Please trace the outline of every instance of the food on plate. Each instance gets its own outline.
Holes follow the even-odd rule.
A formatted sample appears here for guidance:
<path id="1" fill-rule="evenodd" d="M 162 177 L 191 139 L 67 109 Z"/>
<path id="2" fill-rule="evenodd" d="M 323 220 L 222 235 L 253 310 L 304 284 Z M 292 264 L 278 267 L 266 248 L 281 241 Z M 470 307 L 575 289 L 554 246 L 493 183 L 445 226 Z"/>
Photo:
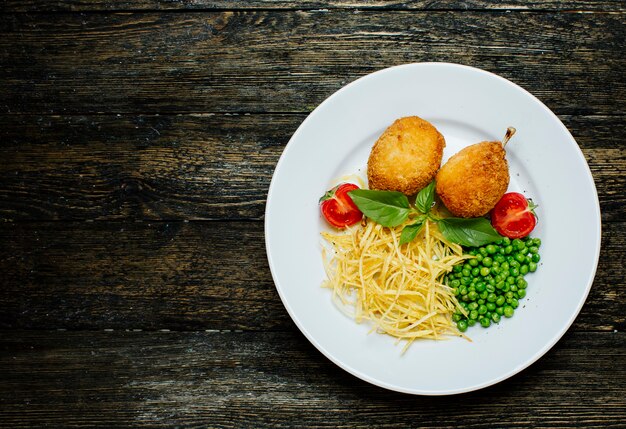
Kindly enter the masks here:
<path id="1" fill-rule="evenodd" d="M 325 266 L 328 279 L 323 285 L 333 290 L 333 299 L 340 309 L 358 322 L 371 321 L 375 330 L 407 341 L 405 349 L 417 338 L 439 339 L 448 335 L 458 335 L 451 318 L 459 305 L 454 296 L 453 289 L 443 283 L 444 277 L 456 264 L 472 256 L 463 254 L 461 246 L 448 242 L 431 221 L 426 221 L 417 239 L 401 246 L 399 242 L 404 225 L 388 228 L 368 220 L 365 227 L 359 225 L 339 233 L 321 233 L 330 247 L 330 253 L 323 249 Z"/>
<path id="2" fill-rule="evenodd" d="M 467 218 L 484 216 L 493 208 L 507 190 L 510 181 L 508 165 L 506 158 L 505 145 L 515 132 L 515 128 L 509 128 L 505 137 L 502 142 L 481 142 L 465 148 L 454 155 L 444 164 L 436 175 L 437 193 L 448 210 L 456 216 Z"/>
<path id="3" fill-rule="evenodd" d="M 478 323 L 486 329 L 493 323 L 498 323 L 503 316 L 510 319 L 519 305 L 519 301 L 525 297 L 528 284 L 524 277 L 527 273 L 536 271 L 540 256 L 538 252 L 541 244 L 541 239 L 528 237 L 523 240 L 517 239 L 511 240 L 506 237 L 498 243 L 480 247 L 467 248 L 466 253 L 472 258 L 455 265 L 451 273 L 446 276 L 445 282 L 452 290 L 460 305 L 454 313 L 452 318 L 460 332 L 465 332 L 468 328 Z"/>
<path id="4" fill-rule="evenodd" d="M 528 237 L 536 224 L 535 205 L 519 193 L 507 193 L 509 174 L 504 147 L 516 130 L 510 127 L 502 142 L 483 142 L 467 147 L 456 154 L 437 172 L 445 143 L 442 136 L 431 124 L 417 117 L 406 117 L 396 121 L 386 130 L 373 147 L 368 162 L 369 189 L 345 183 L 330 190 L 320 200 L 322 213 L 331 225 L 346 230 L 321 233 L 326 242 L 323 255 L 327 279 L 323 285 L 333 290 L 333 300 L 340 309 L 358 322 L 370 321 L 374 330 L 406 341 L 405 350 L 416 338 L 440 339 L 450 335 L 460 335 L 476 323 L 486 328 L 512 316 L 526 294 L 527 283 L 523 276 L 537 270 L 541 239 Z"/>
<path id="5" fill-rule="evenodd" d="M 356 184 L 345 183 L 337 186 L 326 192 L 319 200 L 321 212 L 328 223 L 337 228 L 344 228 L 361 221 L 363 214 L 348 195 L 349 192 L 360 188 Z"/>
<path id="6" fill-rule="evenodd" d="M 375 143 L 370 154 L 367 167 L 368 180 L 370 189 L 399 191 L 407 195 L 415 194 L 431 182 L 440 166 L 445 145 L 445 139 L 432 124 L 425 120 L 416 116 L 411 116 L 398 119 L 390 126 L 384 132 Z"/>
<path id="7" fill-rule="evenodd" d="M 490 215 L 492 224 L 499 234 L 513 239 L 526 237 L 534 228 L 536 224 L 537 218 L 534 210 L 536 206 L 533 202 L 520 193 L 512 192 L 506 194 L 499 200 L 491 211 Z"/>

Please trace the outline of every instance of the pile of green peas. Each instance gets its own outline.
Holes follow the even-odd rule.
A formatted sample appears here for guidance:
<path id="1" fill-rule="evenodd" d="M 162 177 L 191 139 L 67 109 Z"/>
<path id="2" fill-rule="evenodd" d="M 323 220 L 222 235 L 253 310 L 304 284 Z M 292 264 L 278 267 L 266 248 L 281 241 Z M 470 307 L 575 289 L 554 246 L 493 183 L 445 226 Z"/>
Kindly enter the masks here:
<path id="1" fill-rule="evenodd" d="M 511 318 L 519 305 L 519 300 L 526 296 L 526 289 L 528 284 L 524 278 L 527 273 L 537 271 L 537 265 L 540 260 L 539 249 L 542 241 L 538 238 L 527 237 L 522 239 L 513 239 L 505 238 L 495 243 L 480 247 L 465 248 L 465 253 L 474 256 L 463 263 L 455 265 L 452 271 L 446 277 L 445 282 L 452 290 L 460 305 L 464 311 L 458 310 L 453 313 L 452 319 L 456 324 L 459 331 L 464 332 L 470 327 L 478 323 L 484 328 L 488 328 L 491 324 L 500 322 L 502 317 Z"/>

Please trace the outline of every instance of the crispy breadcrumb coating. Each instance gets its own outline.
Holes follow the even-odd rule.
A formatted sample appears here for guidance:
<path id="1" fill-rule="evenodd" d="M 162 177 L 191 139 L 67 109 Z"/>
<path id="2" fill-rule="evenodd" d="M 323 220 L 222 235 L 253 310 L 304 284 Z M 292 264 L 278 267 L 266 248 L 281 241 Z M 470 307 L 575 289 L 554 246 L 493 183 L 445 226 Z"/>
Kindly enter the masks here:
<path id="1" fill-rule="evenodd" d="M 398 119 L 381 135 L 373 147 L 368 162 L 368 180 L 370 189 L 399 191 L 409 195 L 416 194 L 433 180 L 440 166 L 445 145 L 445 139 L 430 122 L 415 116 L 411 116 Z"/>
<path id="2" fill-rule="evenodd" d="M 436 177 L 436 191 L 447 209 L 456 216 L 469 218 L 482 216 L 488 213 L 506 192 L 510 179 L 506 153 L 501 142 L 488 142 L 484 141 L 465 148 L 454 155 L 441 167 Z"/>

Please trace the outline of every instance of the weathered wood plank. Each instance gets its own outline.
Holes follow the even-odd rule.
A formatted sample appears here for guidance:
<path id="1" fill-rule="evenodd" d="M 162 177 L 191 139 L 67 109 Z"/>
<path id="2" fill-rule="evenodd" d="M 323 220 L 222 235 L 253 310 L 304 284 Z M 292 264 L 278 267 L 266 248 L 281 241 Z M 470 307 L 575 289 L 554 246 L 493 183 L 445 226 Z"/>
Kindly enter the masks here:
<path id="1" fill-rule="evenodd" d="M 624 21 L 623 13 L 540 13 L 470 12 L 376 11 L 331 10 L 327 11 L 253 11 L 249 12 L 100 14 L 7 14 L 0 23 L 0 112 L 51 113 L 124 112 L 149 113 L 198 112 L 308 112 L 344 84 L 375 70 L 402 63 L 426 61 L 445 61 L 474 65 L 499 74 L 527 88 L 559 114 L 586 114 L 609 115 L 626 113 L 626 84 L 622 73 L 626 67 Z"/>
<path id="2" fill-rule="evenodd" d="M 0 218 L 5 220 L 160 219 L 259 219 L 263 216 L 267 191 L 277 161 L 285 145 L 306 115 L 257 115 L 107 116 L 42 116 L 0 115 L 0 145 L 3 155 L 0 164 Z M 625 220 L 626 158 L 623 141 L 625 116 L 581 117 L 563 116 L 563 121 L 571 130 L 586 155 L 596 181 L 601 203 L 603 221 Z"/>
<path id="3" fill-rule="evenodd" d="M 0 422 L 7 427 L 152 427 L 156 425 L 181 427 L 258 428 L 268 427 L 357 428 L 455 427 L 462 422 L 463 427 L 476 429 L 498 427 L 573 427 L 594 428 L 621 427 L 626 417 L 626 364 L 624 357 L 625 333 L 569 333 L 540 360 L 519 374 L 494 386 L 458 397 L 421 397 L 390 392 L 363 382 L 340 369 L 325 358 L 299 333 L 67 332 L 0 332 Z"/>
<path id="4" fill-rule="evenodd" d="M 174 329 L 178 330 L 207 329 L 279 330 L 295 329 L 276 292 L 266 259 L 262 222 L 158 222 L 154 223 L 66 222 L 0 224 L 0 328 L 53 329 Z M 626 310 L 623 297 L 626 292 L 625 257 L 626 236 L 624 223 L 607 223 L 603 229 L 603 246 L 596 278 L 587 302 L 574 325 L 575 330 L 609 331 L 626 329 Z"/>
<path id="5" fill-rule="evenodd" d="M 303 10 L 324 8 L 331 9 L 362 9 L 425 10 L 504 10 L 508 9 L 519 10 L 586 10 L 613 11 L 626 9 L 626 5 L 623 1 L 599 0 L 575 1 L 548 0 L 534 1 L 512 0 L 500 2 L 494 2 L 482 0 L 456 1 L 411 0 L 407 1 L 387 0 L 365 0 L 357 1 L 335 0 L 311 0 L 293 1 L 271 0 L 132 0 L 121 1 L 100 0 L 4 0 L 4 11 L 17 12 L 76 11 L 81 12 L 87 11 L 148 10 L 203 10 L 220 9 L 239 10 L 262 9 Z"/>

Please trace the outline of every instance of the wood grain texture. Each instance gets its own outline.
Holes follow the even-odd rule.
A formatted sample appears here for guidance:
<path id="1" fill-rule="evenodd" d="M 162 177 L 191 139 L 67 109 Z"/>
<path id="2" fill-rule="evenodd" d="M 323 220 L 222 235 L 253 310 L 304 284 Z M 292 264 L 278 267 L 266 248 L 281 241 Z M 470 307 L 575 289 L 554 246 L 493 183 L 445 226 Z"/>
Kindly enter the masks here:
<path id="1" fill-rule="evenodd" d="M 72 427 L 162 426 L 183 428 L 210 427 L 221 428 L 264 427 L 359 428 L 455 427 L 480 428 L 507 427 L 514 428 L 545 427 L 619 428 L 626 419 L 626 364 L 624 352 L 626 337 L 624 333 L 569 333 L 540 360 L 519 374 L 499 384 L 477 392 L 451 397 L 422 397 L 399 394 L 370 385 L 343 371 L 326 359 L 299 333 L 241 333 L 205 332 L 201 333 L 91 332 L 17 332 L 0 332 L 0 421 L 15 429 L 37 426 Z"/>
<path id="2" fill-rule="evenodd" d="M 503 76 L 528 89 L 559 114 L 612 115 L 626 113 L 626 83 L 623 72 L 626 67 L 624 13 L 546 13 L 464 12 L 461 20 L 455 11 L 370 11 L 332 10 L 328 11 L 267 11 L 194 13 L 66 14 L 6 14 L 0 22 L 0 113 L 74 113 L 297 112 L 308 112 L 346 83 L 378 69 L 409 62 L 442 61 L 475 65 Z"/>
<path id="3" fill-rule="evenodd" d="M 402 10 L 504 10 L 508 9 L 519 10 L 592 10 L 607 11 L 626 10 L 626 2 L 619 0 L 598 0 L 576 1 L 549 0 L 533 1 L 514 0 L 493 2 L 482 0 L 460 1 L 434 0 L 411 0 L 407 1 L 387 0 L 365 0 L 357 1 L 335 0 L 311 0 L 293 1 L 271 0 L 251 0 L 247 1 L 233 0 L 130 0 L 122 1 L 100 0 L 4 0 L 4 11 L 23 12 L 73 11 L 80 12 L 90 11 L 151 10 L 165 11 L 170 10 L 205 10 L 218 9 L 241 10 L 261 9 L 304 10 L 324 8 L 331 9 L 369 9 Z"/>
<path id="4" fill-rule="evenodd" d="M 219 329 L 262 331 L 295 329 L 276 292 L 266 259 L 263 226 L 260 222 L 159 222 L 153 223 L 65 222 L 37 223 L 0 224 L 0 328 L 53 329 L 170 329 L 174 330 Z M 600 331 L 625 330 L 626 283 L 624 277 L 626 236 L 624 223 L 607 223 L 603 230 L 603 245 L 595 281 L 587 301 L 574 325 L 577 330 Z M 529 300 L 533 284 L 530 276 Z"/>
<path id="5" fill-rule="evenodd" d="M 0 142 L 4 157 L 0 165 L 0 218 L 6 220 L 91 220 L 262 219 L 267 192 L 276 163 L 286 144 L 306 115 L 263 114 L 247 115 L 172 115 L 146 116 L 88 115 L 74 116 L 0 115 Z M 561 116 L 564 123 L 572 132 L 585 154 L 596 182 L 604 221 L 626 220 L 626 176 L 626 152 L 622 135 L 626 134 L 626 116 Z"/>

